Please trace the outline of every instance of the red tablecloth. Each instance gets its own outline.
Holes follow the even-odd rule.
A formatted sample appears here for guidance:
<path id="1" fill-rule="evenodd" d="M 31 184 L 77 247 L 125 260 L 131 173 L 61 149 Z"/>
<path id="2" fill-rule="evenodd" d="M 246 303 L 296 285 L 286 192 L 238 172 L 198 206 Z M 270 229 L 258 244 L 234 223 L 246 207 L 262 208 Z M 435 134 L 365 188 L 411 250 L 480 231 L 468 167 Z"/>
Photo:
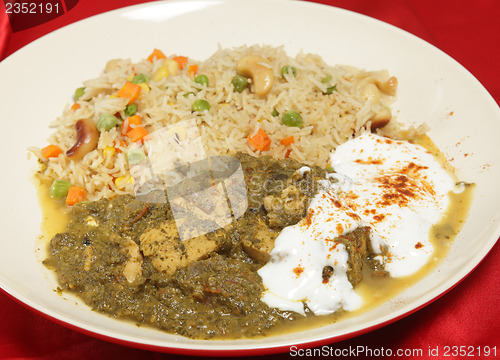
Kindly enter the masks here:
<path id="1" fill-rule="evenodd" d="M 500 358 L 500 269 L 500 246 L 497 244 L 486 259 L 460 284 L 438 300 L 415 313 L 386 327 L 358 337 L 332 345 L 324 350 L 329 352 L 335 349 L 343 350 L 346 358 L 385 358 L 383 349 L 391 349 L 395 355 L 398 348 L 408 351 L 421 349 L 423 355 L 414 357 L 424 359 L 482 358 L 487 359 Z M 481 81 L 498 103 L 500 99 L 500 27 L 497 22 L 500 15 L 500 0 L 456 0 L 452 1 L 426 0 L 318 0 L 323 3 L 348 9 L 379 19 L 411 32 L 438 47 L 456 59 Z M 31 311 L 0 291 L 0 359 L 135 359 L 183 358 L 183 356 L 161 354 L 114 344 L 82 334 L 55 323 Z M 0 4 L 0 60 L 43 35 L 72 22 L 116 8 L 142 2 L 137 0 L 67 0 L 62 2 L 66 11 L 64 15 L 28 29 L 16 31 L 23 24 L 17 24 L 12 28 L 7 19 L 4 6 Z M 452 347 L 445 358 L 446 346 L 467 349 L 467 356 L 455 356 Z M 372 352 L 372 356 L 345 352 L 360 347 Z M 272 355 L 268 358 L 282 359 L 301 355 L 297 353 Z M 485 347 L 493 348 L 490 357 L 485 357 Z M 495 346 L 497 357 L 492 356 Z"/>

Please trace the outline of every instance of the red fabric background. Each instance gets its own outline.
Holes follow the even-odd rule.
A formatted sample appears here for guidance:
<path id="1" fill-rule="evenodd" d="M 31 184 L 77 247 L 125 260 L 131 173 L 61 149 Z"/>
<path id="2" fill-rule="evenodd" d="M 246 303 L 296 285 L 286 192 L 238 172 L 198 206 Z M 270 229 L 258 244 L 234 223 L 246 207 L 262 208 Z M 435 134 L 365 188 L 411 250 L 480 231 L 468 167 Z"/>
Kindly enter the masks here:
<path id="1" fill-rule="evenodd" d="M 500 246 L 497 244 L 483 262 L 461 283 L 435 302 L 405 318 L 385 327 L 355 338 L 330 345 L 328 352 L 338 348 L 348 350 L 360 346 L 373 350 L 380 349 L 403 350 L 422 349 L 421 359 L 458 358 L 468 358 L 473 356 L 444 356 L 445 346 L 461 346 L 477 348 L 472 354 L 476 358 L 491 359 L 500 357 L 500 269 Z M 467 68 L 488 90 L 498 103 L 500 102 L 500 26 L 497 22 L 500 15 L 500 1 L 496 0 L 317 0 L 322 3 L 340 7 L 371 16 L 399 27 L 420 37 L 443 50 Z M 182 359 L 186 356 L 162 354 L 111 343 L 85 335 L 55 323 L 21 305 L 0 291 L 0 359 L 123 359 Z M 80 0 L 75 7 L 62 16 L 32 28 L 13 33 L 6 16 L 4 6 L 0 4 L 0 60 L 39 37 L 72 22 L 116 8 L 143 2 L 139 0 Z M 477 347 L 496 347 L 497 356 L 480 356 Z M 361 359 L 375 358 L 380 359 L 388 358 L 374 353 L 372 357 L 360 355 L 343 357 Z M 290 353 L 263 356 L 270 359 L 290 359 Z M 439 356 L 429 356 L 429 349 L 439 348 Z M 76 1 L 66 1 L 65 5 L 70 8 Z"/>

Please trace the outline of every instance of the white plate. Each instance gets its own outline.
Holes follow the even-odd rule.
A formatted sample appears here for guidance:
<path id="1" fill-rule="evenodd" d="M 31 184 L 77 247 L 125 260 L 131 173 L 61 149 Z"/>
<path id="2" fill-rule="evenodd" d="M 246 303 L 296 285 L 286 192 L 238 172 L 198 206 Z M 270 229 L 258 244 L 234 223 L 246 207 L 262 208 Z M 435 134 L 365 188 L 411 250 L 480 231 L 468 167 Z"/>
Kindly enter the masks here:
<path id="1" fill-rule="evenodd" d="M 3 133 L 12 135 L 1 142 L 3 175 L 0 179 L 3 194 L 1 215 L 0 268 L 0 285 L 7 292 L 29 306 L 69 326 L 94 335 L 144 348 L 183 353 L 211 354 L 226 353 L 269 353 L 287 349 L 291 344 L 318 345 L 351 337 L 384 325 L 420 308 L 450 289 L 469 273 L 491 249 L 500 235 L 500 192 L 496 191 L 500 174 L 500 112 L 496 103 L 476 79 L 453 59 L 429 44 L 397 28 L 352 12 L 310 3 L 279 0 L 178 0 L 140 5 L 105 13 L 68 26 L 37 40 L 0 63 L 2 111 L 1 118 Z M 142 328 L 90 311 L 88 307 L 67 296 L 70 302 L 53 291 L 53 279 L 47 276 L 35 255 L 35 244 L 42 221 L 35 191 L 28 177 L 35 164 L 27 159 L 27 146 L 44 144 L 49 132 L 48 124 L 61 113 L 63 106 L 71 101 L 71 95 L 83 80 L 97 77 L 108 59 L 121 57 L 139 60 L 156 48 L 201 60 L 211 55 L 219 45 L 228 47 L 254 43 L 282 45 L 291 56 L 301 50 L 319 54 L 329 63 L 342 63 L 370 69 L 386 68 L 399 79 L 398 100 L 395 105 L 399 120 L 409 124 L 427 123 L 432 127 L 429 134 L 458 170 L 458 178 L 477 184 L 470 215 L 446 259 L 426 277 L 393 300 L 360 316 L 336 324 L 291 335 L 268 338 L 264 340 L 197 341 Z"/>

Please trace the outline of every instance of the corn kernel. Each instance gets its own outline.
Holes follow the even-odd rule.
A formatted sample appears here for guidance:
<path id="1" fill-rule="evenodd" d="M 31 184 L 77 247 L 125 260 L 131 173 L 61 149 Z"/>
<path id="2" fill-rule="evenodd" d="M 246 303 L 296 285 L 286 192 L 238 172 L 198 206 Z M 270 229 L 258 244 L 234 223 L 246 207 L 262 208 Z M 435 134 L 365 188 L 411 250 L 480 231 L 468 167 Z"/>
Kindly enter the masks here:
<path id="1" fill-rule="evenodd" d="M 134 183 L 134 179 L 131 177 L 127 175 L 128 176 L 122 176 L 115 179 L 115 184 L 118 189 L 123 189 L 127 186 L 126 185 L 127 182 L 133 185 Z"/>
<path id="2" fill-rule="evenodd" d="M 116 150 L 115 148 L 110 146 L 107 146 L 103 149 L 103 153 L 105 157 L 107 157 L 111 158 L 114 154 Z"/>
<path id="3" fill-rule="evenodd" d="M 126 80 L 130 82 L 131 80 L 132 82 L 132 80 L 135 76 L 135 74 L 132 74 L 128 76 Z"/>
<path id="4" fill-rule="evenodd" d="M 116 95 L 118 94 L 113 94 L 109 96 L 110 99 L 119 97 Z"/>
<path id="5" fill-rule="evenodd" d="M 157 69 L 153 75 L 152 80 L 156 82 L 157 82 L 163 79 L 164 78 L 168 78 L 170 72 L 169 72 L 168 68 L 164 65 Z"/>
<path id="6" fill-rule="evenodd" d="M 163 65 L 164 66 L 168 69 L 169 73 L 174 76 L 178 74 L 179 69 L 179 65 L 178 62 L 172 59 L 166 59 Z"/>
<path id="7" fill-rule="evenodd" d="M 141 93 L 142 94 L 148 93 L 150 90 L 150 88 L 148 84 L 146 83 L 140 83 L 136 85 L 140 86 L 142 88 Z"/>
<path id="8" fill-rule="evenodd" d="M 173 102 L 169 102 L 168 104 L 169 106 L 173 106 L 176 104 Z"/>

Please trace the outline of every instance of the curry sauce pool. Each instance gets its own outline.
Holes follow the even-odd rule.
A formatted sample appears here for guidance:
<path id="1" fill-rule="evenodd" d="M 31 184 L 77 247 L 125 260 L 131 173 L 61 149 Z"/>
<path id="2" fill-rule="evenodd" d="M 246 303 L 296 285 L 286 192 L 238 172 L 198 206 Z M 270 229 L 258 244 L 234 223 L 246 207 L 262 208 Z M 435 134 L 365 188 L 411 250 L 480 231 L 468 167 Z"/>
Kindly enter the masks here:
<path id="1" fill-rule="evenodd" d="M 305 306 L 305 315 L 268 306 L 261 298 L 265 288 L 257 272 L 269 259 L 274 240 L 284 228 L 296 224 L 306 216 L 310 201 L 318 191 L 317 183 L 327 177 L 326 170 L 313 166 L 305 173 L 302 164 L 290 159 L 281 160 L 237 154 L 244 171 L 248 198 L 248 208 L 244 215 L 229 226 L 184 242 L 179 240 L 172 225 L 172 210 L 169 203 L 148 203 L 129 195 L 78 204 L 73 207 L 66 230 L 54 236 L 50 242 L 48 259 L 44 263 L 55 270 L 62 290 L 74 292 L 94 310 L 184 336 L 202 339 L 252 337 L 291 331 L 333 322 L 346 313 L 342 309 L 329 316 L 316 316 Z M 373 259 L 366 228 L 361 227 L 339 240 L 349 248 L 349 281 L 362 294 L 366 304 L 353 315 L 387 300 L 429 270 L 431 264 L 412 277 L 395 280 L 384 276 Z M 437 257 L 444 256 L 451 232 L 450 226 L 436 226 Z M 459 193 L 454 201 L 458 203 L 465 199 Z M 287 207 L 272 207 L 277 203 L 287 203 Z M 324 269 L 324 279 L 329 277 L 328 269 Z M 453 227 L 459 227 L 459 220 Z M 196 244 L 202 244 L 201 250 Z"/>

